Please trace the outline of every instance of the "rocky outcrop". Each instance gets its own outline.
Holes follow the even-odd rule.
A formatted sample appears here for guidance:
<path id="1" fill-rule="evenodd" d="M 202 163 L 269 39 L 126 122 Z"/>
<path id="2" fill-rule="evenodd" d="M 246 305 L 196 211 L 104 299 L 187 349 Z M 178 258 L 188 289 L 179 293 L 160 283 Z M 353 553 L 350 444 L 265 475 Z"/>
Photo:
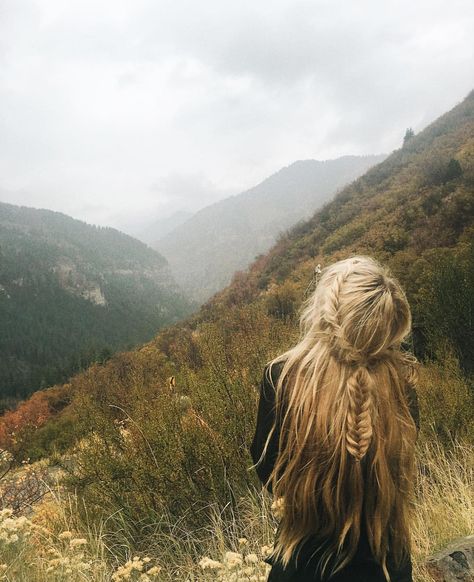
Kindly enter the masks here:
<path id="1" fill-rule="evenodd" d="M 100 285 L 97 281 L 89 280 L 87 276 L 79 271 L 77 265 L 70 259 L 66 257 L 62 257 L 52 269 L 55 273 L 62 288 L 70 293 L 83 298 L 96 305 L 106 306 L 107 302 Z"/>
<path id="2" fill-rule="evenodd" d="M 456 540 L 444 549 L 431 557 L 427 562 L 427 568 L 430 574 L 436 582 L 474 582 L 474 534 L 466 537 Z"/>
<path id="3" fill-rule="evenodd" d="M 80 295 L 85 299 L 96 305 L 105 306 L 108 304 L 103 293 L 99 285 L 94 285 L 96 286 L 91 285 L 91 286 L 80 291 Z"/>

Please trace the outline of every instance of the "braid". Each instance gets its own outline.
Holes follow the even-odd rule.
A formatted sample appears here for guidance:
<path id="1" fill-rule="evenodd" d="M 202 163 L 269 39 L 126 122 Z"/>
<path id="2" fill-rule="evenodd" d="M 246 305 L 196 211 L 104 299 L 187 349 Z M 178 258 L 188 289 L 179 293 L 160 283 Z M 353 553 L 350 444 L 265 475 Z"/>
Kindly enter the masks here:
<path id="1" fill-rule="evenodd" d="M 358 462 L 362 459 L 368 450 L 371 440 L 373 431 L 372 426 L 372 379 L 365 367 L 359 367 L 349 378 L 347 384 L 348 408 L 346 419 L 346 449 Z"/>
<path id="2" fill-rule="evenodd" d="M 345 338 L 341 327 L 339 313 L 340 293 L 347 277 L 350 271 L 350 267 L 344 272 L 338 273 L 335 278 L 331 286 L 327 289 L 326 298 L 324 305 L 321 311 L 321 319 L 325 322 L 327 331 L 326 338 L 331 353 L 336 360 L 349 364 L 359 363 L 364 359 L 363 354 L 348 342 Z"/>
<path id="3" fill-rule="evenodd" d="M 321 315 L 322 319 L 326 322 L 332 333 L 339 335 L 340 331 L 339 310 L 339 296 L 346 277 L 345 271 L 337 274 L 331 286 L 327 290 L 325 303 Z"/>
<path id="4" fill-rule="evenodd" d="M 326 298 L 324 305 L 321 311 L 321 318 L 325 323 L 327 334 L 326 338 L 328 342 L 330 351 L 335 358 L 346 363 L 352 363 L 360 359 L 360 355 L 345 339 L 341 329 L 339 313 L 340 294 L 349 270 L 337 274 L 331 286 L 327 289 Z"/>

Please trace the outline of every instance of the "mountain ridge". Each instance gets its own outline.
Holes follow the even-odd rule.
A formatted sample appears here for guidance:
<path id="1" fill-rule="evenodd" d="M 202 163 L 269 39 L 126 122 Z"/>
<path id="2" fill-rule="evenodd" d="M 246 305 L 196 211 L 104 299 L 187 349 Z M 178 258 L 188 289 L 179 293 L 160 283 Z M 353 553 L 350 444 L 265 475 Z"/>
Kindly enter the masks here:
<path id="1" fill-rule="evenodd" d="M 279 170 L 255 186 L 242 192 L 218 201 L 198 211 L 154 245 L 167 259 L 178 282 L 188 294 L 201 303 L 229 282 L 233 272 L 247 267 L 256 256 L 267 250 L 275 242 L 277 235 L 304 218 L 308 218 L 319 205 L 334 195 L 336 191 L 372 165 L 382 160 L 384 156 L 354 156 L 348 155 L 332 160 L 298 160 Z"/>

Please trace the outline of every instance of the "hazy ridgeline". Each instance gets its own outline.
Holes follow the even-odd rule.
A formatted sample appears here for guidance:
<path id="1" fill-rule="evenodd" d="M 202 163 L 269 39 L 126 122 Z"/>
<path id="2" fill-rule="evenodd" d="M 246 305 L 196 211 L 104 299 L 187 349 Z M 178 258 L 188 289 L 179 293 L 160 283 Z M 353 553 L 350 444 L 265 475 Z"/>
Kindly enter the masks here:
<path id="1" fill-rule="evenodd" d="M 474 339 L 472 329 L 474 270 L 474 92 L 464 101 L 342 191 L 311 218 L 281 237 L 268 254 L 259 258 L 246 273 L 240 273 L 193 317 L 160 332 L 153 341 L 131 352 L 120 354 L 74 377 L 69 384 L 39 393 L 0 421 L 0 445 L 12 452 L 16 460 L 44 458 L 63 468 L 65 489 L 76 496 L 68 507 L 52 501 L 38 509 L 37 518 L 43 527 L 44 542 L 33 536 L 29 543 L 20 536 L 5 562 L 18 581 L 27 579 L 13 553 L 16 544 L 23 544 L 25 560 L 34 565 L 38 580 L 47 580 L 46 568 L 61 580 L 80 580 L 81 565 L 66 576 L 64 562 L 50 564 L 40 547 L 61 551 L 69 560 L 72 549 L 58 537 L 62 530 L 71 528 L 76 539 L 85 539 L 87 550 L 80 563 L 89 562 L 90 580 L 110 580 L 111 570 L 131 557 L 151 557 L 162 569 L 158 580 L 214 580 L 218 571 L 201 570 L 197 564 L 204 554 L 220 561 L 225 550 L 241 551 L 237 538 L 246 537 L 259 563 L 244 562 L 259 580 L 263 545 L 271 543 L 273 522 L 267 526 L 268 499 L 254 493 L 260 489 L 247 452 L 254 428 L 259 383 L 265 362 L 291 344 L 297 335 L 298 305 L 311 287 L 315 267 L 355 253 L 368 253 L 387 264 L 406 289 L 414 317 L 413 349 L 423 363 L 419 388 L 422 425 L 418 449 L 419 471 L 415 522 L 417 582 L 429 579 L 421 566 L 425 556 L 454 537 L 472 533 L 474 410 Z M 139 579 L 132 562 L 130 579 Z"/>
<path id="2" fill-rule="evenodd" d="M 307 219 L 339 190 L 371 167 L 384 159 L 383 155 L 345 156 L 337 159 L 324 161 L 308 160 L 298 161 L 280 170 L 253 188 L 204 208 L 165 235 L 152 241 L 152 245 L 166 257 L 177 281 L 189 297 L 198 302 L 202 303 L 229 283 L 235 271 L 246 269 L 257 256 L 268 251 L 280 234 L 300 221 Z"/>

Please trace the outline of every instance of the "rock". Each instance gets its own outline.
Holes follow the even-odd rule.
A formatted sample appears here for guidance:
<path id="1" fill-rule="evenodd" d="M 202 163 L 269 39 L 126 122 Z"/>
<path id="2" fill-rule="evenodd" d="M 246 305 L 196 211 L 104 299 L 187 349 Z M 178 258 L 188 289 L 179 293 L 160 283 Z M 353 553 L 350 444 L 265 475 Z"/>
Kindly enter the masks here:
<path id="1" fill-rule="evenodd" d="M 436 554 L 429 558 L 426 565 L 430 574 L 436 582 L 474 582 L 474 534 L 466 537 L 456 540 L 444 549 Z"/>

